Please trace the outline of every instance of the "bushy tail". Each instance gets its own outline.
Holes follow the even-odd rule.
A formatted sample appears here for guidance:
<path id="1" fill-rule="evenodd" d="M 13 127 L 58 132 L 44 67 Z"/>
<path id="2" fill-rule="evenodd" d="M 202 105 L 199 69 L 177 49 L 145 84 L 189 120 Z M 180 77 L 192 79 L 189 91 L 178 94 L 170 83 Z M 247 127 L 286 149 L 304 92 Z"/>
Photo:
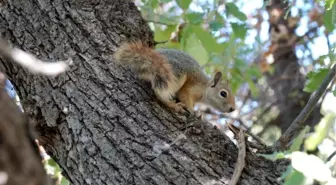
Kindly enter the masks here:
<path id="1" fill-rule="evenodd" d="M 141 42 L 132 42 L 130 43 L 126 43 L 122 44 L 114 54 L 114 57 L 117 62 L 123 65 L 129 66 L 131 68 L 138 74 L 141 79 L 145 80 L 150 81 L 154 90 L 158 89 L 162 89 L 169 88 L 170 84 L 174 82 L 174 77 L 171 66 L 165 57 L 161 55 L 156 51 L 154 49 L 147 46 Z"/>

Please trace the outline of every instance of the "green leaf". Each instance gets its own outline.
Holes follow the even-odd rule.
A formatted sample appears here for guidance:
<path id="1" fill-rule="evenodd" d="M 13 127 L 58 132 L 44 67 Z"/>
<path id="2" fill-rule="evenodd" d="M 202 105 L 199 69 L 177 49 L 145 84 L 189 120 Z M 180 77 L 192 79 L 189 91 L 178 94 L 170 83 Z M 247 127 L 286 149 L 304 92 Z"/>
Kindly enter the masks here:
<path id="1" fill-rule="evenodd" d="M 313 92 L 318 89 L 323 80 L 326 76 L 328 73 L 330 69 L 328 68 L 322 68 L 315 72 L 311 72 L 307 74 L 308 79 L 309 79 L 304 88 L 304 91 L 309 92 Z"/>
<path id="2" fill-rule="evenodd" d="M 309 177 L 321 182 L 325 182 L 329 180 L 332 176 L 331 177 L 331 172 L 329 168 L 321 159 L 314 155 L 310 155 L 306 153 L 302 152 L 295 152 L 290 155 L 292 165 L 294 169 L 305 175 L 303 176 Z"/>
<path id="3" fill-rule="evenodd" d="M 234 16 L 240 20 L 242 21 L 246 21 L 247 19 L 246 15 L 242 12 L 239 9 L 234 3 L 230 2 L 231 3 L 226 3 L 226 6 L 227 14 L 230 14 Z"/>
<path id="4" fill-rule="evenodd" d="M 186 17 L 188 21 L 192 24 L 196 24 L 194 25 L 201 24 L 203 22 L 203 18 L 204 14 L 202 13 L 190 13 L 186 14 Z"/>
<path id="5" fill-rule="evenodd" d="M 322 143 L 322 142 L 327 136 L 335 121 L 335 117 L 334 113 L 327 113 L 320 121 L 318 125 L 315 126 L 315 132 L 310 136 L 309 136 L 305 142 L 305 148 L 310 151 L 312 151 L 316 149 L 318 145 Z"/>
<path id="6" fill-rule="evenodd" d="M 232 34 L 229 39 L 229 41 L 224 44 L 228 47 L 224 47 L 224 56 L 226 61 L 235 61 L 236 57 L 237 44 L 236 44 L 235 40 L 235 36 Z M 234 65 L 236 65 L 235 63 Z M 241 70 L 240 68 L 239 70 Z"/>
<path id="7" fill-rule="evenodd" d="M 288 177 L 292 174 L 294 170 L 292 166 L 290 165 L 288 165 L 286 171 L 281 175 L 281 179 L 287 179 L 287 177 Z"/>
<path id="8" fill-rule="evenodd" d="M 245 25 L 243 24 L 234 23 L 230 23 L 233 30 L 235 36 L 242 39 L 243 40 L 244 40 L 247 32 L 247 29 Z"/>
<path id="9" fill-rule="evenodd" d="M 224 49 L 223 45 L 218 44 L 216 40 L 210 33 L 206 31 L 200 26 L 193 26 L 193 28 L 192 28 L 194 32 L 200 40 L 202 43 L 205 49 L 210 53 L 215 52 L 215 53 L 219 53 L 223 51 Z"/>
<path id="10" fill-rule="evenodd" d="M 234 79 L 244 82 L 243 81 L 245 82 L 243 74 L 239 69 L 235 68 L 231 68 L 230 72 L 234 77 Z"/>
<path id="11" fill-rule="evenodd" d="M 231 68 L 230 71 L 231 76 L 233 77 L 230 82 L 231 87 L 233 92 L 235 93 L 237 91 L 241 84 L 245 83 L 244 77 L 243 76 L 241 72 L 242 71 L 240 71 L 236 68 Z"/>
<path id="12" fill-rule="evenodd" d="M 291 146 L 290 147 L 289 151 L 293 152 L 295 151 L 299 151 L 300 149 L 300 147 L 304 140 L 306 134 L 306 132 L 307 134 L 310 129 L 310 127 L 308 126 L 306 126 L 294 140 Z"/>
<path id="13" fill-rule="evenodd" d="M 301 172 L 294 170 L 293 173 L 288 176 L 284 184 L 285 185 L 303 185 L 305 178 L 305 177 Z"/>
<path id="14" fill-rule="evenodd" d="M 60 183 L 60 185 L 70 185 L 70 183 L 67 179 L 66 180 L 63 176 L 62 179 Z"/>
<path id="15" fill-rule="evenodd" d="M 171 25 L 173 26 L 167 26 L 167 28 L 163 30 L 158 26 L 155 27 L 155 31 L 154 36 L 155 41 L 165 41 L 170 39 L 172 32 L 174 32 L 176 28 L 176 25 Z"/>
<path id="16" fill-rule="evenodd" d="M 324 65 L 324 61 L 325 59 L 329 59 L 331 61 L 336 61 L 336 56 L 335 47 L 332 47 L 331 45 L 330 51 L 329 53 L 325 55 L 322 55 L 316 60 L 319 61 L 319 64 Z"/>
<path id="17" fill-rule="evenodd" d="M 240 70 L 241 71 L 245 70 L 247 66 L 247 64 L 242 60 L 238 58 L 236 58 L 234 64 L 234 68 L 236 68 Z"/>
<path id="18" fill-rule="evenodd" d="M 150 0 L 150 4 L 153 9 L 156 9 L 154 8 L 158 7 L 159 3 L 159 0 Z"/>
<path id="19" fill-rule="evenodd" d="M 192 0 L 176 0 L 176 2 L 180 8 L 184 9 L 182 10 L 187 10 L 188 9 L 190 4 L 191 4 Z"/>
<path id="20" fill-rule="evenodd" d="M 333 8 L 329 10 L 327 10 L 323 16 L 323 21 L 325 28 L 326 26 L 327 31 L 332 32 L 334 30 L 335 26 L 335 17 L 334 12 L 335 6 L 333 6 Z"/>
<path id="21" fill-rule="evenodd" d="M 184 50 L 193 57 L 201 64 L 199 65 L 204 65 L 208 60 L 209 58 L 207 52 L 202 45 L 196 35 L 197 34 L 192 34 L 187 38 L 185 48 Z"/>
<path id="22" fill-rule="evenodd" d="M 330 10 L 333 6 L 335 2 L 335 0 L 326 0 L 325 7 L 327 10 Z"/>
<path id="23" fill-rule="evenodd" d="M 194 34 L 193 27 L 193 25 L 189 24 L 187 24 L 183 29 L 181 34 L 179 35 L 181 35 L 180 38 L 181 46 L 180 44 L 181 48 L 179 49 L 184 50 L 185 50 L 186 44 L 186 42 L 189 36 L 193 34 Z"/>
<path id="24" fill-rule="evenodd" d="M 161 45 L 157 45 L 157 48 L 167 48 L 181 50 L 181 44 L 179 42 L 171 41 L 172 40 L 168 41 L 168 42 Z"/>
<path id="25" fill-rule="evenodd" d="M 48 165 L 49 165 L 53 167 L 57 167 L 58 165 L 51 157 L 48 161 Z"/>
<path id="26" fill-rule="evenodd" d="M 212 31 L 217 31 L 224 27 L 224 20 L 222 16 L 223 15 L 221 15 L 216 11 L 212 14 L 214 14 L 213 17 L 214 15 L 214 19 L 209 22 L 209 26 Z"/>
<path id="27" fill-rule="evenodd" d="M 245 78 L 249 86 L 249 88 L 251 91 L 252 98 L 253 97 L 257 97 L 257 96 L 259 92 L 256 86 L 251 78 Z"/>
<path id="28" fill-rule="evenodd" d="M 249 76 L 253 77 L 260 78 L 263 76 L 260 70 L 259 66 L 251 66 L 247 69 L 247 74 L 248 72 Z M 245 65 L 247 65 L 246 63 Z"/>
<path id="29" fill-rule="evenodd" d="M 156 21 L 166 25 L 178 25 L 180 21 L 181 17 L 182 16 L 169 16 L 156 14 L 151 7 L 145 6 L 146 7 L 142 7 L 141 10 L 142 15 L 146 20 L 150 20 L 149 22 L 153 21 L 154 25 Z"/>
<path id="30" fill-rule="evenodd" d="M 225 65 L 227 61 L 225 61 L 225 58 L 220 54 L 213 54 L 215 53 L 211 54 L 209 57 L 209 59 L 212 63 L 210 64 L 220 65 L 226 68 L 227 67 L 229 66 L 227 65 Z M 224 65 L 226 66 L 223 66 Z"/>
<path id="31" fill-rule="evenodd" d="M 209 21 L 209 25 L 211 30 L 216 31 L 220 30 L 223 26 L 223 24 L 219 22 L 215 21 L 211 21 L 210 23 Z"/>

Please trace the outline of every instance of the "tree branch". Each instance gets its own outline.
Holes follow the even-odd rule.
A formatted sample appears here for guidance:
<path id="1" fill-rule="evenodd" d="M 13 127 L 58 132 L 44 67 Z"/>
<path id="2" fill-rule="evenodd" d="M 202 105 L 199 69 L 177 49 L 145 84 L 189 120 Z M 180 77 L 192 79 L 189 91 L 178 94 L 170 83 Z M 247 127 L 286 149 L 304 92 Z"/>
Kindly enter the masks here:
<path id="1" fill-rule="evenodd" d="M 305 107 L 304 108 L 292 123 L 288 129 L 285 132 L 273 146 L 274 151 L 281 151 L 285 150 L 289 147 L 288 143 L 293 140 L 304 127 L 305 125 L 305 121 L 313 110 L 319 100 L 326 90 L 328 86 L 334 77 L 336 73 L 336 65 L 334 65 L 325 78 L 322 83 L 318 90 L 313 95 L 309 100 Z"/>
<path id="2" fill-rule="evenodd" d="M 9 96 L 4 89 L 0 87 L 0 163 L 0 184 L 13 185 L 24 185 L 28 184 L 43 185 L 52 185 L 56 183 L 47 175 L 41 161 L 41 157 L 39 154 L 38 149 L 33 137 L 32 128 L 24 114 L 20 111 L 18 107 Z M 0 73 L 0 74 L 3 78 L 4 74 Z"/>

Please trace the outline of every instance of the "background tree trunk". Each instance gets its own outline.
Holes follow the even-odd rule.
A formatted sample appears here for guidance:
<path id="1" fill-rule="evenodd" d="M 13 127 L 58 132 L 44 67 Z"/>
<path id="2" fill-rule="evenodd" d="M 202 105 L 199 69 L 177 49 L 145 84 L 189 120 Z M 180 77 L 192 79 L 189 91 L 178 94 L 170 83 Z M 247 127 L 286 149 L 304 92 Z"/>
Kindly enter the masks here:
<path id="1" fill-rule="evenodd" d="M 285 16 L 290 6 L 288 1 L 278 0 L 264 1 L 268 4 L 267 8 L 270 19 L 269 18 L 271 44 L 269 51 L 273 56 L 274 60 L 273 64 L 274 70 L 274 74 L 266 74 L 268 83 L 274 93 L 271 100 L 265 100 L 274 102 L 280 113 L 266 125 L 276 125 L 284 132 L 299 114 L 310 98 L 310 93 L 304 92 L 303 90 L 305 83 L 305 76 L 300 71 L 300 65 L 295 52 L 295 47 L 300 41 L 299 36 L 296 36 L 295 29 L 299 20 L 295 20 L 296 18 L 289 13 L 287 19 Z M 306 125 L 315 126 L 321 118 L 320 105 L 317 105 L 314 110 L 306 121 Z"/>
<path id="2" fill-rule="evenodd" d="M 41 0 L 37 1 L 27 0 L 15 0 L 2 4 L 0 19 L 1 34 L 23 50 L 30 52 L 45 60 L 63 60 L 71 57 L 74 61 L 70 71 L 55 78 L 33 75 L 14 64 L 6 61 L 0 62 L 0 70 L 5 71 L 18 90 L 24 110 L 39 133 L 39 140 L 46 150 L 63 168 L 65 176 L 74 184 L 128 184 L 159 185 L 170 184 L 183 185 L 206 184 L 222 178 L 227 183 L 233 173 L 237 155 L 237 149 L 230 139 L 209 123 L 182 116 L 166 111 L 157 103 L 149 85 L 136 79 L 128 70 L 116 66 L 111 58 L 112 53 L 122 41 L 140 39 L 153 45 L 153 35 L 133 3 L 125 0 L 111 1 L 106 0 L 94 1 L 89 0 L 57 1 Z M 253 185 L 280 184 L 276 179 L 281 175 L 288 163 L 284 161 L 271 162 L 248 152 L 245 167 L 239 184 Z M 197 134 L 193 129 L 182 130 L 186 124 L 195 126 L 203 132 Z M 173 142 L 169 149 L 162 152 L 161 148 Z"/>

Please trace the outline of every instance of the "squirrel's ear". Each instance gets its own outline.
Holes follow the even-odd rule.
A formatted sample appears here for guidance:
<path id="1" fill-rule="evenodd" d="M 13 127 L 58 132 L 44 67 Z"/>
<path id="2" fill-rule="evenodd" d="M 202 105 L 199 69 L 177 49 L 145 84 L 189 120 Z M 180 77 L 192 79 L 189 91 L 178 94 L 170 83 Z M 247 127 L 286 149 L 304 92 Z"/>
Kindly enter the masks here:
<path id="1" fill-rule="evenodd" d="M 212 86 L 210 87 L 215 87 L 221 79 L 222 77 L 222 73 L 220 72 L 216 72 L 216 73 L 213 79 Z"/>

